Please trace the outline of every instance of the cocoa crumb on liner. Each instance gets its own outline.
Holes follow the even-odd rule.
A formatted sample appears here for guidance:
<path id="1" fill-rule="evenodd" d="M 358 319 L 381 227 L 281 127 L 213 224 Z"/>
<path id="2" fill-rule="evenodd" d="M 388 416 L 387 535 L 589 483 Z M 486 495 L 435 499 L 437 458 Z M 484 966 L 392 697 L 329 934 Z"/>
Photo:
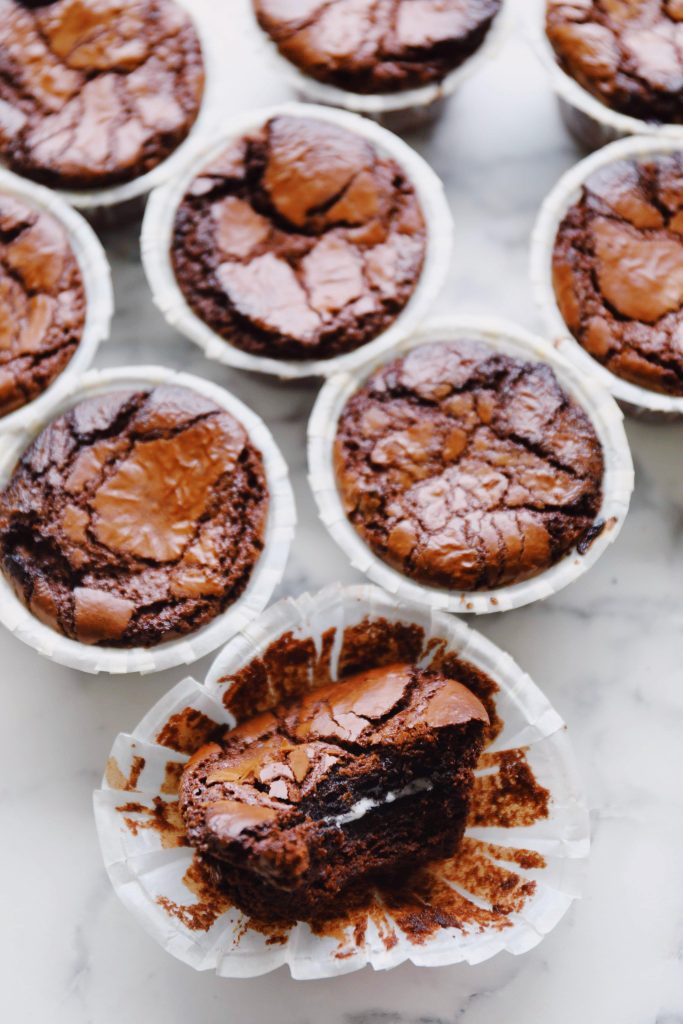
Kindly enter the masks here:
<path id="1" fill-rule="evenodd" d="M 59 194 L 0 167 L 0 194 L 15 197 L 38 211 L 51 215 L 64 229 L 81 273 L 86 303 L 84 324 L 81 338 L 71 359 L 51 384 L 39 395 L 28 403 L 0 418 L 0 432 L 8 431 L 13 432 L 31 428 L 73 383 L 74 379 L 90 366 L 100 343 L 108 338 L 114 303 L 110 269 L 105 252 L 96 234 L 84 218 L 67 204 Z"/>
<path id="2" fill-rule="evenodd" d="M 269 62 L 273 70 L 283 78 L 302 100 L 350 111 L 369 117 L 396 131 L 406 131 L 416 128 L 432 119 L 466 79 L 498 54 L 512 30 L 513 17 L 511 0 L 502 0 L 501 7 L 480 46 L 456 68 L 439 81 L 405 90 L 371 94 L 354 92 L 316 79 L 308 75 L 280 53 L 275 42 L 258 24 L 252 0 L 241 0 L 247 10 L 253 33 L 260 45 L 257 50 L 258 56 Z"/>
<path id="3" fill-rule="evenodd" d="M 562 117 L 568 129 L 577 141 L 588 150 L 595 150 L 612 142 L 635 134 L 648 135 L 653 138 L 677 137 L 683 145 L 683 125 L 657 123 L 639 119 L 612 109 L 601 101 L 581 85 L 561 67 L 546 32 L 545 24 L 547 0 L 523 0 L 526 6 L 524 28 L 533 50 L 546 71 L 560 106 Z"/>
<path id="4" fill-rule="evenodd" d="M 559 353 L 610 391 L 626 411 L 634 415 L 654 420 L 677 420 L 683 417 L 683 396 L 674 396 L 654 391 L 628 381 L 613 373 L 587 352 L 567 327 L 557 302 L 552 279 L 552 256 L 558 229 L 568 210 L 580 197 L 583 184 L 596 172 L 613 163 L 625 160 L 643 161 L 674 152 L 683 153 L 683 133 L 680 140 L 640 136 L 621 139 L 590 155 L 569 169 L 560 179 L 543 202 L 532 233 L 530 265 L 530 272 L 533 295 L 543 319 L 545 330 Z"/>
<path id="5" fill-rule="evenodd" d="M 399 338 L 418 324 L 430 310 L 445 280 L 449 268 L 452 243 L 452 218 L 441 181 L 422 157 L 402 140 L 376 123 L 356 114 L 310 104 L 288 103 L 241 114 L 222 125 L 221 137 L 186 157 L 174 177 L 152 193 L 148 201 L 142 228 L 141 245 L 142 262 L 154 301 L 170 325 L 199 346 L 207 357 L 233 367 L 272 375 L 287 380 L 329 375 L 359 365 L 371 354 L 389 351 Z M 413 294 L 392 324 L 373 340 L 352 351 L 329 359 L 291 360 L 259 356 L 237 348 L 220 336 L 190 308 L 177 282 L 171 261 L 171 249 L 176 211 L 194 177 L 233 139 L 260 128 L 271 118 L 283 115 L 326 121 L 357 134 L 373 145 L 381 155 L 391 157 L 403 168 L 414 187 L 426 222 L 427 239 L 424 265 Z"/>
<path id="6" fill-rule="evenodd" d="M 214 650 L 242 629 L 265 608 L 283 575 L 296 523 L 296 511 L 287 466 L 269 430 L 259 416 L 221 386 L 200 377 L 158 366 L 132 366 L 105 370 L 91 370 L 71 382 L 40 420 L 35 419 L 24 429 L 6 437 L 0 457 L 0 489 L 5 487 L 22 453 L 49 423 L 81 401 L 114 390 L 133 388 L 149 389 L 161 384 L 180 386 L 196 391 L 229 412 L 245 427 L 250 439 L 262 454 L 270 501 L 263 550 L 253 569 L 248 585 L 240 597 L 212 620 L 186 636 L 150 647 L 118 648 L 85 644 L 65 636 L 39 621 L 17 596 L 5 574 L 0 572 L 0 623 L 18 638 L 54 662 L 89 673 L 149 673 L 193 662 Z"/>
<path id="7" fill-rule="evenodd" d="M 316 593 L 281 600 L 240 632 L 216 657 L 203 686 L 189 678 L 162 697 L 130 734 L 120 734 L 115 741 L 101 788 L 94 793 L 96 823 L 106 870 L 119 897 L 147 931 L 172 955 L 199 970 L 211 969 L 226 977 L 254 977 L 287 965 L 294 979 L 318 979 L 355 971 L 367 965 L 386 970 L 407 961 L 419 966 L 479 963 L 504 950 L 518 955 L 532 949 L 556 926 L 581 891 L 590 842 L 589 817 L 565 725 L 547 699 L 510 656 L 455 617 L 399 602 L 374 586 L 333 584 Z M 308 664 L 319 658 L 326 670 L 308 679 L 309 688 L 336 677 L 345 648 L 350 641 L 358 662 L 366 655 L 368 668 L 388 656 L 374 641 L 376 627 L 413 636 L 419 665 L 444 665 L 448 659 L 472 666 L 493 680 L 487 703 L 499 727 L 478 768 L 473 803 L 496 780 L 496 765 L 525 765 L 539 793 L 545 794 L 544 812 L 527 819 L 514 816 L 519 796 L 509 792 L 495 798 L 496 809 L 508 805 L 513 819 L 499 823 L 474 812 L 459 854 L 436 867 L 426 935 L 410 929 L 412 907 L 402 913 L 400 904 L 374 904 L 360 915 L 353 911 L 322 931 L 301 922 L 293 926 L 264 928 L 249 920 L 201 877 L 200 864 L 187 843 L 177 803 L 177 781 L 184 762 L 215 732 L 236 722 L 227 705 L 240 676 L 280 646 L 308 645 Z M 442 874 L 450 866 L 462 870 L 473 857 L 476 871 L 464 883 Z M 453 924 L 444 908 L 452 902 L 473 916 Z M 505 883 L 512 881 L 519 897 L 494 908 L 494 891 L 506 902 Z"/>
<path id="8" fill-rule="evenodd" d="M 562 357 L 549 343 L 512 323 L 495 318 L 463 315 L 433 318 L 396 346 L 390 358 L 396 358 L 422 343 L 472 338 L 487 342 L 493 349 L 519 358 L 549 363 L 562 386 L 588 414 L 603 448 L 604 465 L 602 505 L 595 521 L 605 525 L 583 555 L 573 548 L 560 561 L 531 579 L 489 590 L 461 591 L 422 584 L 398 572 L 377 556 L 361 537 L 345 514 L 333 467 L 333 447 L 339 419 L 348 400 L 387 358 L 369 360 L 354 373 L 339 374 L 327 381 L 317 397 L 308 425 L 308 479 L 322 523 L 353 565 L 370 580 L 398 598 L 448 612 L 483 614 L 512 610 L 553 595 L 588 571 L 620 532 L 629 507 L 634 479 L 633 463 L 624 428 L 622 413 L 606 389 Z"/>

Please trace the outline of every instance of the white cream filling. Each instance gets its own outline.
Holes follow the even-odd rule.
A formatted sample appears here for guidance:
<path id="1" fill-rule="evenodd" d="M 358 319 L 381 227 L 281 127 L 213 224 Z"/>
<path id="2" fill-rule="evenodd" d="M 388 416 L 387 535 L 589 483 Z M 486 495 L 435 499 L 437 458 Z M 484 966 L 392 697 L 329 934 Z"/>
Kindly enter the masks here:
<path id="1" fill-rule="evenodd" d="M 346 812 L 342 814 L 325 818 L 325 822 L 339 827 L 362 818 L 371 810 L 409 796 L 432 789 L 433 785 L 430 779 L 417 779 L 397 791 L 388 791 L 382 799 L 376 799 L 364 797 L 359 800 Z"/>

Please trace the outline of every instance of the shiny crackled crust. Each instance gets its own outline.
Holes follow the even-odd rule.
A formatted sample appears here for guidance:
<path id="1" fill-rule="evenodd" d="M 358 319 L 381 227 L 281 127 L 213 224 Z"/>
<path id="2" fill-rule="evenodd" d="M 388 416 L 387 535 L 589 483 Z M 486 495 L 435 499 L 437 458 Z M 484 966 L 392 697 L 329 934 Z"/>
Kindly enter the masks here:
<path id="1" fill-rule="evenodd" d="M 603 462 L 601 446 L 588 416 L 562 389 L 549 365 L 530 363 L 498 353 L 482 342 L 463 341 L 422 345 L 378 371 L 349 399 L 339 420 L 334 448 L 335 472 L 344 507 L 352 524 L 377 555 L 398 571 L 425 584 L 468 591 L 494 588 L 531 578 L 554 564 L 592 530 L 600 507 Z"/>
<path id="2" fill-rule="evenodd" d="M 546 21 L 547 34 L 562 68 L 582 86 L 612 109 L 639 119 L 669 123 L 683 123 L 683 0 L 549 0 Z"/>
<path id="3" fill-rule="evenodd" d="M 313 78 L 357 93 L 382 93 L 404 90 L 440 81 L 476 51 L 484 40 L 501 5 L 501 0 L 331 0 L 253 0 L 256 16 L 262 28 L 272 37 L 282 55 Z"/>
<path id="4" fill-rule="evenodd" d="M 39 396 L 65 368 L 80 342 L 84 326 L 86 302 L 81 272 L 65 231 L 51 215 L 33 208 L 14 197 L 0 194 L 0 417 L 17 409 Z"/>
<path id="5" fill-rule="evenodd" d="M 188 15 L 172 0 L 59 0 L 41 5 L 20 0 L 5 0 L 0 25 L 0 152 L 13 170 L 54 187 L 93 188 L 126 182 L 153 169 L 184 140 L 196 118 L 203 91 L 204 74 L 200 43 Z"/>
<path id="6" fill-rule="evenodd" d="M 553 283 L 558 305 L 568 327 L 588 353 L 619 377 L 650 390 L 683 397 L 683 155 L 676 154 L 642 162 L 620 161 L 592 175 L 583 186 L 580 199 L 570 207 L 559 228 L 553 249 Z"/>
<path id="7" fill-rule="evenodd" d="M 195 753 L 182 774 L 179 801 L 190 843 L 199 849 L 213 878 L 247 912 L 264 919 L 321 917 L 341 901 L 359 897 L 373 881 L 424 861 L 452 853 L 463 833 L 476 764 L 489 718 L 479 699 L 459 682 L 405 663 L 359 673 L 339 682 L 317 688 L 297 700 L 252 718 Z"/>
<path id="8" fill-rule="evenodd" d="M 172 258 L 178 284 L 191 308 L 228 343 L 257 355 L 293 359 L 327 358 L 359 347 L 387 329 L 411 297 L 421 273 L 426 245 L 426 227 L 415 191 L 402 170 L 392 159 L 382 158 L 361 136 L 323 121 L 280 115 L 251 135 L 231 143 L 193 182 L 177 211 L 172 246 Z"/>
<path id="9" fill-rule="evenodd" d="M 151 391 L 116 391 L 82 402 L 45 429 L 25 453 L 0 498 L 0 559 L 3 572 L 35 616 L 56 630 L 85 643 L 122 647 L 149 646 L 193 631 L 220 613 L 242 593 L 262 549 L 268 497 L 261 456 L 251 443 L 241 423 L 193 390 L 159 385 Z"/>

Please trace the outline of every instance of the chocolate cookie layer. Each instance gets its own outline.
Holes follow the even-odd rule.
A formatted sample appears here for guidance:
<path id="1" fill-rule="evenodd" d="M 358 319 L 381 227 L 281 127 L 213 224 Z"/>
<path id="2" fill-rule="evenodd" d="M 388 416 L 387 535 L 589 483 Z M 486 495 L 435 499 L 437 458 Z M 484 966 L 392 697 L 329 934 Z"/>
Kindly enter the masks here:
<path id="1" fill-rule="evenodd" d="M 569 329 L 586 350 L 613 373 L 633 383 L 652 390 L 678 396 L 683 395 L 683 154 L 676 154 L 642 162 L 620 161 L 592 175 L 583 186 L 581 198 L 569 209 L 558 230 L 553 253 L 553 282 L 558 305 Z"/>
<path id="2" fill-rule="evenodd" d="M 80 269 L 64 229 L 51 215 L 38 210 L 11 196 L 0 194 L 0 417 L 5 415 L 37 397 L 50 385 L 71 359 L 81 339 L 85 317 L 85 295 Z"/>
<path id="3" fill-rule="evenodd" d="M 465 591 L 488 589 L 525 580 L 552 566 L 592 529 L 600 507 L 603 464 L 601 446 L 588 416 L 561 388 L 551 368 L 541 363 L 530 363 L 498 353 L 482 342 L 463 341 L 422 345 L 378 371 L 350 398 L 340 417 L 334 449 L 335 471 L 343 503 L 352 524 L 375 553 L 398 571 L 425 584 Z"/>
<path id="4" fill-rule="evenodd" d="M 173 386 L 158 386 L 150 391 L 116 391 L 81 402 L 46 428 L 24 454 L 0 499 L 0 565 L 18 594 L 35 616 L 56 630 L 85 643 L 122 647 L 149 646 L 189 633 L 218 615 L 243 592 L 262 548 L 268 498 L 262 460 L 239 421 L 196 392 Z"/>
<path id="5" fill-rule="evenodd" d="M 260 26 L 272 37 L 282 55 L 311 77 L 359 93 L 380 93 L 400 91 L 439 81 L 460 65 L 480 47 L 501 5 L 501 0 L 331 0 L 252 0 Z"/>
<path id="6" fill-rule="evenodd" d="M 678 0 L 549 0 L 546 21 L 547 34 L 563 69 L 583 87 L 612 109 L 643 120 L 676 123 L 683 123 L 683 1 Z"/>
<path id="7" fill-rule="evenodd" d="M 426 245 L 426 226 L 414 188 L 396 162 L 379 156 L 372 146 L 355 133 L 320 120 L 279 115 L 250 136 L 234 141 L 195 179 L 177 211 L 172 249 L 175 274 L 184 296 L 197 315 L 230 344 L 258 355 L 291 359 L 328 358 L 353 349 L 373 339 L 393 322 L 413 293 L 422 269 Z"/>
<path id="8" fill-rule="evenodd" d="M 189 760 L 180 782 L 180 804 L 190 843 L 200 850 L 215 879 L 244 911 L 263 919 L 308 919 L 323 916 L 341 903 L 361 896 L 373 882 L 424 861 L 453 853 L 464 830 L 473 778 L 488 718 L 482 703 L 461 683 L 404 663 L 369 671 L 314 690 L 302 698 L 251 719 L 200 750 Z"/>
<path id="9" fill-rule="evenodd" d="M 13 170 L 57 188 L 95 188 L 128 181 L 149 171 L 167 157 L 187 135 L 197 116 L 203 90 L 203 64 L 199 41 L 188 15 L 171 0 L 53 0 L 42 5 L 26 0 L 5 0 L 0 25 L 0 153 Z"/>

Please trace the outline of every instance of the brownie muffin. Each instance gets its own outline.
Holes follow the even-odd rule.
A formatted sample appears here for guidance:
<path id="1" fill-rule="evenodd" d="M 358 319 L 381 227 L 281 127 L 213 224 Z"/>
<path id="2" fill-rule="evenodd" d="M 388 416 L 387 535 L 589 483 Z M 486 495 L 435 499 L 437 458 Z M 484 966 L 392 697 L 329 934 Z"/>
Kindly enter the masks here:
<path id="1" fill-rule="evenodd" d="M 419 345 L 404 356 L 376 371 L 348 401 L 339 420 L 334 447 L 335 472 L 344 507 L 352 524 L 373 552 L 401 573 L 424 584 L 464 591 L 488 589 L 523 581 L 547 569 L 592 533 L 600 506 L 603 465 L 602 448 L 587 414 L 562 390 L 550 366 L 507 356 L 477 340 Z"/>
<path id="2" fill-rule="evenodd" d="M 213 879 L 244 912 L 266 920 L 317 919 L 363 895 L 372 883 L 423 862 L 454 853 L 464 831 L 475 769 L 489 717 L 479 699 L 459 682 L 403 663 L 359 673 L 340 682 L 314 689 L 304 697 L 253 718 L 195 753 L 184 769 L 180 787 L 180 805 L 190 843 L 199 849 Z"/>
<path id="3" fill-rule="evenodd" d="M 586 351 L 614 374 L 642 387 L 675 396 L 683 396 L 683 154 L 676 153 L 639 162 L 628 160 L 616 162 L 592 175 L 584 184 L 579 200 L 570 207 L 558 229 L 553 252 L 553 283 L 558 306 L 569 329 Z"/>
<path id="4" fill-rule="evenodd" d="M 83 401 L 45 429 L 23 455 L 0 499 L 0 565 L 19 597 L 38 619 L 65 635 L 85 643 L 119 647 L 150 646 L 192 632 L 218 615 L 243 592 L 262 549 L 268 498 L 261 455 L 250 442 L 243 426 L 225 411 L 194 391 L 174 386 L 158 386 L 150 391 L 119 390 Z"/>
<path id="5" fill-rule="evenodd" d="M 547 34 L 561 67 L 585 89 L 610 108 L 641 120 L 683 124 L 683 1 L 676 0 L 549 0 L 546 19 Z"/>
<path id="6" fill-rule="evenodd" d="M 55 218 L 28 205 L 22 200 L 0 193 L 0 416 L 4 416 L 29 402 L 46 390 L 71 359 L 81 339 L 84 326 L 86 301 L 81 272 L 65 231 Z"/>
<path id="7" fill-rule="evenodd" d="M 171 256 L 179 287 L 194 312 L 228 343 L 253 354 L 281 359 L 324 359 L 358 348 L 388 328 L 412 296 L 422 270 L 426 246 L 426 226 L 415 190 L 396 161 L 382 157 L 362 136 L 324 121 L 306 117 L 276 116 L 260 130 L 229 144 L 224 151 L 195 178 L 176 213 Z"/>
<path id="8" fill-rule="evenodd" d="M 203 64 L 199 41 L 188 15 L 171 0 L 56 0 L 42 4 L 29 0 L 4 0 L 0 29 L 0 154 L 14 171 L 57 188 L 98 188 L 132 180 L 156 167 L 185 139 L 197 116 L 203 90 Z"/>
<path id="9" fill-rule="evenodd" d="M 501 6 L 501 0 L 331 0 L 253 0 L 255 12 L 260 25 L 272 38 L 281 54 L 308 76 L 356 93 L 390 93 L 438 82 L 459 66 L 479 48 Z"/>

